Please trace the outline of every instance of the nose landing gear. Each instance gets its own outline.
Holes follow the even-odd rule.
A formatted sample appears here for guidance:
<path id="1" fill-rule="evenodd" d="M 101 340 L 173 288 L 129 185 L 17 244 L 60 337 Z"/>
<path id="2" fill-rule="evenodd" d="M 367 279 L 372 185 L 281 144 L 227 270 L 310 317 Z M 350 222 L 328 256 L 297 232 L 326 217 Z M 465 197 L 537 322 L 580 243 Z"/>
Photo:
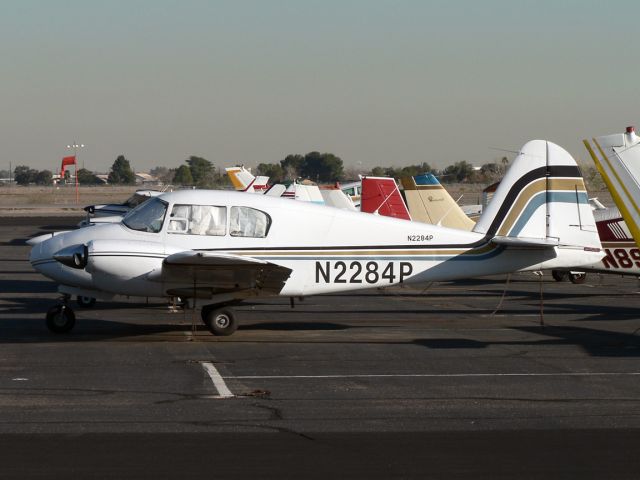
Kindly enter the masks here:
<path id="1" fill-rule="evenodd" d="M 72 309 L 68 305 L 68 301 L 69 297 L 65 296 L 60 304 L 52 306 L 47 312 L 46 317 L 46 325 L 51 332 L 60 334 L 62 333 L 66 333 L 73 329 L 75 322 L 75 315 Z"/>

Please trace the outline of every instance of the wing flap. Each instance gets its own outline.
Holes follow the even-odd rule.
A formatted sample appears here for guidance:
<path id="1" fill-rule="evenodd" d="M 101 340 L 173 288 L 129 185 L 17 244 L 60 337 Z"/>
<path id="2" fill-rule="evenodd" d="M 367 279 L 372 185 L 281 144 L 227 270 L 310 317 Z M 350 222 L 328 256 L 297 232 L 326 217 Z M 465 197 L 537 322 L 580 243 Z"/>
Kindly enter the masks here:
<path id="1" fill-rule="evenodd" d="M 191 287 L 198 290 L 198 296 L 205 296 L 202 292 L 208 292 L 212 295 L 218 293 L 258 291 L 264 294 L 276 294 L 280 292 L 293 270 L 282 266 L 251 257 L 217 252 L 185 251 L 170 255 L 164 260 L 161 272 L 151 272 L 150 278 L 171 284 L 174 291 L 181 284 L 187 293 Z"/>

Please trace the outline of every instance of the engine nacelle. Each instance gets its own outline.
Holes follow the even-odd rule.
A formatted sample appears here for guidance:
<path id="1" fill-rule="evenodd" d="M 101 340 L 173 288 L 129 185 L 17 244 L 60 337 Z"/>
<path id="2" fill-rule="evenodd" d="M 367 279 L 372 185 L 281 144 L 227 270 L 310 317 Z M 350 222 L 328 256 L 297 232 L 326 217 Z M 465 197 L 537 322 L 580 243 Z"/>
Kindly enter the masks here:
<path id="1" fill-rule="evenodd" d="M 162 296 L 162 283 L 148 280 L 149 274 L 155 270 L 160 270 L 165 256 L 165 247 L 162 243 L 143 241 L 123 240 L 93 240 L 87 244 L 88 258 L 85 269 L 92 277 L 95 288 L 118 294 L 138 296 Z"/>

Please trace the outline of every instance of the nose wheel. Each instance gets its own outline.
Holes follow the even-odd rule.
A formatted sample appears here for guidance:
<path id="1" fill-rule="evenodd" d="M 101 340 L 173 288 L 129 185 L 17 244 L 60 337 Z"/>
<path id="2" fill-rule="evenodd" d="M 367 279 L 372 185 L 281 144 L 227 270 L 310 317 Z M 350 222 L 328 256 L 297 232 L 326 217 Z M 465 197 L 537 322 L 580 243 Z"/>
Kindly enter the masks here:
<path id="1" fill-rule="evenodd" d="M 47 311 L 46 318 L 46 324 L 49 330 L 54 333 L 65 333 L 70 331 L 75 326 L 75 315 L 72 309 L 65 304 L 59 304 L 52 307 Z"/>

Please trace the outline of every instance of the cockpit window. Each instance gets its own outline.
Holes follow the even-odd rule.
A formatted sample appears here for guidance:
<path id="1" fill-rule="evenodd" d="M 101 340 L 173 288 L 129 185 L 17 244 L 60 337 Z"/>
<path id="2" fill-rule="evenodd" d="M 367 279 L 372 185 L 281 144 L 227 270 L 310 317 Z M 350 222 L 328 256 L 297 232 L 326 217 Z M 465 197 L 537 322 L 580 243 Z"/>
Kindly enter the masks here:
<path id="1" fill-rule="evenodd" d="M 262 238 L 266 237 L 271 223 L 271 219 L 268 214 L 256 209 L 248 207 L 231 207 L 230 224 L 230 235 L 236 237 L 243 237 Z"/>
<path id="2" fill-rule="evenodd" d="M 129 212 L 123 219 L 123 224 L 133 230 L 146 232 L 157 233 L 161 230 L 168 206 L 166 202 L 157 198 L 153 198 L 147 202 L 145 202 Z"/>
<path id="3" fill-rule="evenodd" d="M 174 234 L 204 235 L 215 236 L 224 236 L 226 233 L 226 220 L 227 218 L 226 207 L 222 206 L 196 205 L 191 205 L 177 204 L 173 206 L 169 221 L 167 233 Z"/>

